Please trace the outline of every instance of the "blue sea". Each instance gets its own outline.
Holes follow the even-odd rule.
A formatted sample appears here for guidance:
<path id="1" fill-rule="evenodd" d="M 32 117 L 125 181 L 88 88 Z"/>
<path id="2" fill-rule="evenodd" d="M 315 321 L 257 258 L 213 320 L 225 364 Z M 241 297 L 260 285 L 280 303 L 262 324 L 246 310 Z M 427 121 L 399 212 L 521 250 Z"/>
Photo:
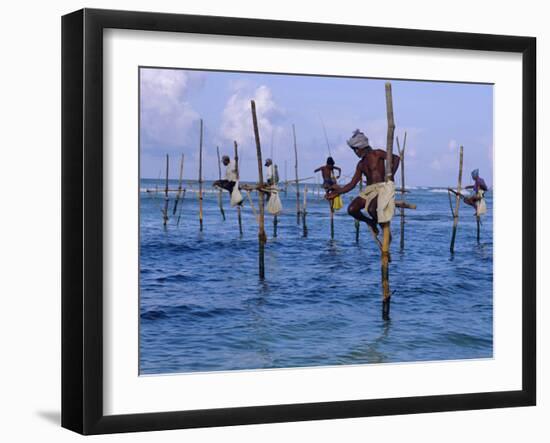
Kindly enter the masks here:
<path id="1" fill-rule="evenodd" d="M 257 225 L 248 201 L 242 206 L 243 236 L 239 235 L 236 209 L 230 207 L 228 192 L 222 194 L 226 220 L 222 221 L 216 192 L 207 181 L 204 196 L 204 231 L 199 233 L 197 184 L 189 185 L 176 216 L 171 216 L 174 193 L 170 194 L 170 219 L 165 230 L 162 223 L 163 183 L 159 180 L 142 180 L 140 196 L 140 374 L 156 374 L 399 362 L 491 358 L 493 354 L 493 245 L 492 192 L 486 193 L 488 212 L 482 219 L 480 244 L 476 239 L 476 219 L 472 208 L 461 203 L 455 253 L 449 251 L 452 223 L 447 190 L 440 188 L 412 187 L 405 200 L 417 204 L 417 210 L 406 210 L 405 249 L 399 249 L 400 221 L 398 212 L 392 222 L 393 242 L 391 247 L 390 284 L 392 293 L 391 320 L 382 321 L 381 308 L 380 253 L 365 225 L 360 226 L 360 239 L 356 242 L 354 221 L 344 208 L 335 214 L 335 238 L 331 241 L 328 203 L 314 186 L 308 185 L 307 217 L 308 236 L 304 238 L 302 225 L 296 223 L 296 189 L 289 186 L 288 195 L 281 191 L 284 213 L 278 217 L 277 238 L 273 237 L 273 216 L 266 216 L 267 241 L 265 252 L 265 281 L 259 281 Z M 358 193 L 353 191 L 343 197 L 346 204 Z M 159 194 L 145 191 L 157 187 Z M 169 188 L 178 188 L 174 180 Z"/>

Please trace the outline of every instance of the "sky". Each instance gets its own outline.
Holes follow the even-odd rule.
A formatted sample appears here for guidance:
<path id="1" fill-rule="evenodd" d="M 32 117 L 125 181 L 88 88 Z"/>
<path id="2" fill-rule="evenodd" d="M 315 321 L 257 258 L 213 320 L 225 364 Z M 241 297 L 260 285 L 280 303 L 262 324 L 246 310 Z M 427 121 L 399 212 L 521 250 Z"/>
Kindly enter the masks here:
<path id="1" fill-rule="evenodd" d="M 387 124 L 384 79 L 357 78 L 148 68 L 140 68 L 140 173 L 142 178 L 164 178 L 165 155 L 170 154 L 170 178 L 178 178 L 180 154 L 185 154 L 184 179 L 198 179 L 200 118 L 204 122 L 203 155 L 203 180 L 218 179 L 217 145 L 221 155 L 228 154 L 233 159 L 233 140 L 239 144 L 239 167 L 242 180 L 256 181 L 258 174 L 250 100 L 256 101 L 263 158 L 271 157 L 278 166 L 280 179 L 294 178 L 294 149 L 291 126 L 295 124 L 298 153 L 299 178 L 313 177 L 313 169 L 325 164 L 329 152 L 343 171 L 342 184 L 354 173 L 358 159 L 346 143 L 356 128 L 367 134 L 372 147 L 386 149 Z M 477 168 L 490 187 L 493 181 L 493 85 L 400 80 L 391 80 L 396 128 L 395 133 L 402 145 L 405 131 L 407 135 L 405 158 L 406 186 L 457 186 L 459 147 L 464 146 L 464 183 L 471 183 L 469 171 Z"/>

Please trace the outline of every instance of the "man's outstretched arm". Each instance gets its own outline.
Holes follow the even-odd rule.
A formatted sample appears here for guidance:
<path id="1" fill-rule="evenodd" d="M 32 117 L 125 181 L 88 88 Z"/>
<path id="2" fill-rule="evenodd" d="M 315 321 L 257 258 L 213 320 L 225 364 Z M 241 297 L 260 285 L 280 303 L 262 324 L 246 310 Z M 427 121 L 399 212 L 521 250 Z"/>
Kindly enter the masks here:
<path id="1" fill-rule="evenodd" d="M 359 182 L 361 180 L 362 172 L 359 164 L 358 164 L 354 175 L 349 183 L 343 186 L 333 185 L 331 189 L 334 191 L 335 195 L 346 193 L 353 189 Z"/>

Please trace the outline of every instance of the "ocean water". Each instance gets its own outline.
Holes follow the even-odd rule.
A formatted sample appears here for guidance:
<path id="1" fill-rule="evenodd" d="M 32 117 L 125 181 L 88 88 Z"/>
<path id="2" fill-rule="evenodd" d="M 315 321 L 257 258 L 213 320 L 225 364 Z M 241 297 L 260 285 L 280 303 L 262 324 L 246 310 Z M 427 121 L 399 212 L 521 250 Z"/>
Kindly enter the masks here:
<path id="1" fill-rule="evenodd" d="M 379 363 L 489 358 L 493 355 L 493 277 L 492 192 L 487 193 L 488 214 L 483 217 L 480 245 L 476 240 L 476 221 L 471 207 L 462 204 L 454 255 L 449 253 L 452 219 L 446 190 L 439 188 L 411 188 L 405 199 L 418 205 L 416 210 L 407 210 L 404 252 L 399 250 L 399 215 L 393 219 L 390 276 L 392 295 L 390 322 L 381 319 L 380 253 L 365 225 L 361 225 L 359 243 L 355 239 L 355 224 L 344 208 L 335 214 L 335 240 L 330 240 L 328 203 L 309 186 L 307 209 L 308 237 L 303 237 L 302 225 L 297 225 L 295 188 L 289 188 L 288 195 L 281 193 L 284 212 L 278 219 L 278 238 L 273 238 L 272 216 L 266 216 L 267 242 L 265 252 L 266 279 L 259 281 L 257 227 L 249 204 L 246 200 L 242 212 L 244 234 L 239 236 L 236 209 L 230 207 L 228 192 L 222 194 L 227 221 L 222 221 L 215 190 L 206 182 L 204 200 L 204 231 L 199 233 L 198 196 L 194 184 L 180 203 L 181 212 L 170 220 L 167 229 L 163 229 L 161 210 L 164 197 L 144 190 L 164 187 L 160 180 L 141 180 L 140 200 L 140 374 L 153 374 Z M 356 189 L 343 197 L 346 204 L 358 193 Z"/>

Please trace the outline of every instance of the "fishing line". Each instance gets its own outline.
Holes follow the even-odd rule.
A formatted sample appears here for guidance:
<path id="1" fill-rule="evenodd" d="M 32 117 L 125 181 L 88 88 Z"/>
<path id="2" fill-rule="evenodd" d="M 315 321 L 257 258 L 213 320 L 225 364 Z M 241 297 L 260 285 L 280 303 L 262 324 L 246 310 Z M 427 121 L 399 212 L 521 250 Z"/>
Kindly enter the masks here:
<path id="1" fill-rule="evenodd" d="M 325 139 L 326 142 L 329 155 L 330 156 L 332 156 L 329 142 L 324 122 L 320 114 L 318 114 L 322 127 Z"/>

